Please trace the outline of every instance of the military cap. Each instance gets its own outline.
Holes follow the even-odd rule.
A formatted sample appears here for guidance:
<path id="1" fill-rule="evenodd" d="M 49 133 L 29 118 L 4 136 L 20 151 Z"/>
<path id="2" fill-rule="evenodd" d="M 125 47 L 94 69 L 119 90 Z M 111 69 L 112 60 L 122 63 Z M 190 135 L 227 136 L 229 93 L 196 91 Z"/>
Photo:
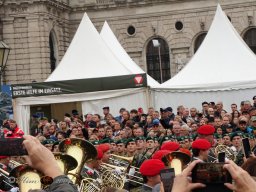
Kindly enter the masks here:
<path id="1" fill-rule="evenodd" d="M 119 139 L 121 140 L 118 140 L 114 143 L 119 144 L 121 143 L 124 144 L 127 142 L 123 139 Z"/>
<path id="2" fill-rule="evenodd" d="M 203 125 L 199 127 L 197 131 L 198 134 L 205 135 L 211 135 L 215 132 L 215 128 L 211 125 Z"/>
<path id="3" fill-rule="evenodd" d="M 174 142 L 170 141 L 165 143 L 161 146 L 161 150 L 162 150 L 177 151 L 180 147 L 180 145 L 176 142 Z"/>
<path id="4" fill-rule="evenodd" d="M 177 141 L 184 141 L 184 136 L 179 136 L 178 138 L 177 136 Z"/>
<path id="5" fill-rule="evenodd" d="M 222 135 L 220 134 L 215 133 L 214 136 L 214 138 L 219 139 L 223 138 L 222 137 Z"/>
<path id="6" fill-rule="evenodd" d="M 155 140 L 153 141 L 158 141 L 159 143 L 159 139 L 156 135 L 153 139 Z"/>
<path id="7" fill-rule="evenodd" d="M 171 134 L 170 139 L 176 139 L 178 138 L 174 135 L 172 135 Z"/>
<path id="8" fill-rule="evenodd" d="M 248 138 L 250 139 L 254 139 L 255 138 L 254 134 L 248 134 Z"/>
<path id="9" fill-rule="evenodd" d="M 168 150 L 159 150 L 153 154 L 152 159 L 157 159 L 162 160 L 163 156 L 164 156 L 170 153 L 170 151 Z"/>
<path id="10" fill-rule="evenodd" d="M 142 164 L 140 168 L 140 171 L 141 175 L 146 176 L 154 176 L 159 175 L 161 170 L 165 168 L 165 166 L 163 162 L 161 160 L 157 159 L 148 159 L 150 160 L 145 160 Z"/>
<path id="11" fill-rule="evenodd" d="M 109 106 L 104 106 L 102 109 L 104 110 L 105 109 L 109 110 L 110 109 Z"/>
<path id="12" fill-rule="evenodd" d="M 50 144 L 54 144 L 55 142 L 55 140 L 51 139 L 47 139 L 43 141 L 42 144 L 43 145 Z"/>
<path id="13" fill-rule="evenodd" d="M 103 158 L 103 151 L 99 148 L 97 146 L 96 150 L 97 148 L 97 159 L 100 160 Z"/>
<path id="14" fill-rule="evenodd" d="M 99 145 L 101 143 L 97 140 L 90 142 L 94 145 Z"/>
<path id="15" fill-rule="evenodd" d="M 161 138 L 161 140 L 162 142 L 167 141 L 169 141 L 171 139 L 167 136 L 165 136 Z"/>
<path id="16" fill-rule="evenodd" d="M 207 150 L 211 148 L 211 145 L 209 141 L 205 139 L 199 139 L 195 140 L 192 144 L 192 149 L 194 149 Z"/>
<path id="17" fill-rule="evenodd" d="M 233 133 L 232 133 L 230 137 L 231 138 L 231 142 L 235 136 L 238 136 L 242 137 L 243 133 L 238 131 Z"/>
<path id="18" fill-rule="evenodd" d="M 138 136 L 140 137 L 136 137 L 136 141 L 139 140 L 144 140 L 146 139 L 142 136 Z"/>
<path id="19" fill-rule="evenodd" d="M 126 141 L 125 147 L 127 147 L 127 145 L 131 142 L 136 142 L 135 138 L 128 138 Z"/>
<path id="20" fill-rule="evenodd" d="M 98 145 L 98 147 L 97 148 L 101 150 L 102 150 L 103 154 L 104 153 L 110 150 L 110 145 L 106 143 Z"/>
<path id="21" fill-rule="evenodd" d="M 154 140 L 154 137 L 150 137 L 150 136 L 146 138 L 146 141 L 153 140 Z"/>
<path id="22" fill-rule="evenodd" d="M 105 138 L 101 140 L 100 141 L 101 144 L 106 143 L 111 143 L 111 139 L 108 137 Z"/>

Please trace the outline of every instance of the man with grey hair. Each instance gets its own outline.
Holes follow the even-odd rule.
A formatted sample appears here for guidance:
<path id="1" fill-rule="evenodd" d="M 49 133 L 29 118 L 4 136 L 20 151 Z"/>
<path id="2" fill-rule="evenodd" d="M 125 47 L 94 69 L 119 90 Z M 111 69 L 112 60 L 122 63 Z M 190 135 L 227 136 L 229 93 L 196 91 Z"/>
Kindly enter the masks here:
<path id="1" fill-rule="evenodd" d="M 180 124 L 174 124 L 173 126 L 172 133 L 173 131 L 173 135 L 177 136 L 175 137 L 180 136 L 181 127 Z"/>

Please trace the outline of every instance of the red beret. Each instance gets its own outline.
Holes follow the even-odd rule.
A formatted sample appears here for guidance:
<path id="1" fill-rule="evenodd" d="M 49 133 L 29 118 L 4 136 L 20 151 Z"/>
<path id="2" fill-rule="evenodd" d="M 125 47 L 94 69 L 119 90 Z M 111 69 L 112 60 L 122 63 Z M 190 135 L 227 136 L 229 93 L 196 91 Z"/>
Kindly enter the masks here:
<path id="1" fill-rule="evenodd" d="M 191 157 L 192 156 L 190 150 L 184 148 L 180 148 L 179 151 L 188 155 Z"/>
<path id="2" fill-rule="evenodd" d="M 0 156 L 0 159 L 4 159 L 9 157 L 8 156 Z"/>
<path id="3" fill-rule="evenodd" d="M 207 150 L 211 148 L 211 144 L 208 140 L 204 139 L 199 139 L 195 140 L 192 144 L 192 148 L 195 149 Z"/>
<path id="4" fill-rule="evenodd" d="M 157 153 L 156 151 L 152 157 L 152 159 L 157 159 L 162 160 L 162 157 L 170 153 L 170 151 L 168 150 L 158 150 Z"/>
<path id="5" fill-rule="evenodd" d="M 97 152 L 98 156 L 97 154 L 97 159 L 100 160 L 103 158 L 103 153 L 101 149 L 97 148 Z"/>
<path id="6" fill-rule="evenodd" d="M 110 151 L 110 145 L 108 144 L 100 144 L 100 146 L 99 144 L 97 148 L 99 149 L 104 153 L 108 151 L 109 149 Z"/>
<path id="7" fill-rule="evenodd" d="M 215 132 L 215 128 L 211 125 L 203 125 L 199 127 L 197 131 L 198 134 L 205 135 L 211 135 Z"/>
<path id="8" fill-rule="evenodd" d="M 160 174 L 160 170 L 164 169 L 165 167 L 164 163 L 161 160 L 157 159 L 148 159 L 150 160 L 145 160 L 142 164 L 140 168 L 140 171 L 143 176 L 155 176 L 159 174 Z"/>
<path id="9" fill-rule="evenodd" d="M 161 151 L 162 150 L 177 151 L 179 149 L 180 145 L 178 143 L 174 142 L 170 142 L 172 141 L 164 143 L 161 147 Z"/>

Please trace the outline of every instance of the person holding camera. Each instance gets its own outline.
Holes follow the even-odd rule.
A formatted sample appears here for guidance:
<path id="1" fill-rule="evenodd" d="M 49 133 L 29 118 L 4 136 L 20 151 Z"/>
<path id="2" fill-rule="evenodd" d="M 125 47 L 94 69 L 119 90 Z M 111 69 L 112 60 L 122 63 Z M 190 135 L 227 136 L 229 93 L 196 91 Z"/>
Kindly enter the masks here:
<path id="1" fill-rule="evenodd" d="M 50 192 L 78 192 L 77 188 L 67 176 L 63 174 L 54 157 L 50 150 L 43 146 L 38 139 L 32 136 L 27 135 L 27 136 L 22 137 L 24 138 L 23 144 L 29 154 L 25 158 L 28 165 L 47 176 L 52 178 L 54 180 L 53 181 L 46 189 L 42 190 L 30 190 L 30 192 L 36 191 L 45 192 L 49 191 Z"/>
<path id="2" fill-rule="evenodd" d="M 227 160 L 225 165 L 223 166 L 230 174 L 233 180 L 233 183 L 224 183 L 225 186 L 231 190 L 237 192 L 255 192 L 256 186 L 256 181 L 244 170 L 240 167 L 236 165 L 233 161 L 229 160 Z M 196 164 L 201 162 L 201 160 L 197 160 L 195 161 L 194 161 L 185 169 L 183 171 L 180 175 L 177 175 L 174 179 L 173 187 L 172 188 L 172 192 L 190 192 L 195 189 L 202 188 L 206 187 L 206 185 L 201 183 L 192 183 L 190 178 L 191 174 L 192 171 Z M 160 192 L 164 192 L 164 189 L 162 184 L 161 187 Z"/>

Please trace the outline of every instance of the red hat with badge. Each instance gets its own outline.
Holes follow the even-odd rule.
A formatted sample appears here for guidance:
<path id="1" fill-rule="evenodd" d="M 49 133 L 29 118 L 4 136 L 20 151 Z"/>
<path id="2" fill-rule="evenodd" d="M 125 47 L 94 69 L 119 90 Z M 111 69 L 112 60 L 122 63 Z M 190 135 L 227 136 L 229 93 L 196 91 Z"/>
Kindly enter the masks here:
<path id="1" fill-rule="evenodd" d="M 172 141 L 164 143 L 161 147 L 161 151 L 162 150 L 177 151 L 180 147 L 180 145 L 176 142 L 170 142 Z"/>
<path id="2" fill-rule="evenodd" d="M 8 156 L 0 156 L 0 159 L 4 159 L 9 157 Z"/>
<path id="3" fill-rule="evenodd" d="M 208 140 L 204 139 L 199 139 L 195 140 L 192 144 L 192 148 L 194 149 L 207 150 L 211 148 L 211 144 Z"/>
<path id="4" fill-rule="evenodd" d="M 211 135 L 215 132 L 215 128 L 211 125 L 203 125 L 199 127 L 197 131 L 198 134 L 203 135 Z"/>
<path id="5" fill-rule="evenodd" d="M 148 159 L 150 160 L 145 160 L 142 164 L 140 168 L 140 171 L 143 176 L 155 176 L 161 173 L 159 172 L 166 167 L 165 166 L 163 162 L 161 160 L 157 159 Z"/>

